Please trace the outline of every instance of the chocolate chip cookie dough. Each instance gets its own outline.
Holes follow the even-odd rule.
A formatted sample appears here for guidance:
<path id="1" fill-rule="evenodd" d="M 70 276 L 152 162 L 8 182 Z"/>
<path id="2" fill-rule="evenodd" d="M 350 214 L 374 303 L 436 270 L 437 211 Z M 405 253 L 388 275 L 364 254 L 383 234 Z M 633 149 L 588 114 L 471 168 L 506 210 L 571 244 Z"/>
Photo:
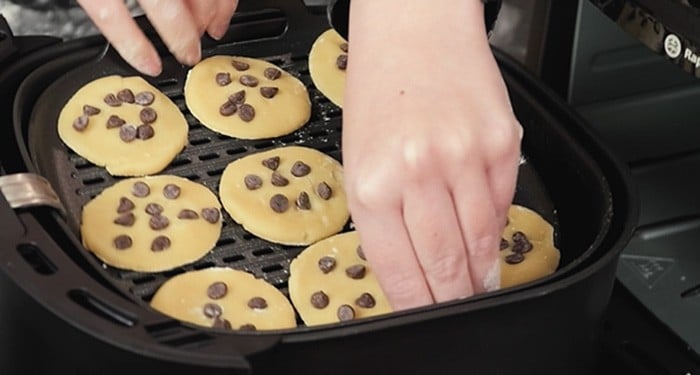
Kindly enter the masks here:
<path id="1" fill-rule="evenodd" d="M 219 133 L 232 137 L 244 139 L 259 139 L 276 137 L 288 134 L 303 126 L 310 119 L 311 105 L 307 90 L 301 81 L 274 65 L 262 60 L 235 56 L 213 56 L 202 61 L 192 68 L 188 74 L 184 91 L 187 105 L 193 115 L 205 126 Z"/>
<path id="2" fill-rule="evenodd" d="M 305 249 L 290 265 L 289 291 L 291 300 L 301 317 L 307 325 L 316 325 L 356 319 L 388 313 L 392 310 L 363 254 L 358 235 L 355 231 L 336 235 L 319 242 Z"/>
<path id="3" fill-rule="evenodd" d="M 108 188 L 84 206 L 81 221 L 81 233 L 83 244 L 105 263 L 118 268 L 143 272 L 155 272 L 168 270 L 198 260 L 215 246 L 222 228 L 220 205 L 214 193 L 204 186 L 180 177 L 164 175 L 123 180 Z"/>
<path id="4" fill-rule="evenodd" d="M 334 29 L 329 29 L 319 36 L 312 46 L 309 56 L 309 69 L 311 77 L 316 87 L 320 91 L 332 102 L 340 107 L 343 107 L 343 101 L 345 85 L 345 71 L 347 66 L 348 50 L 348 44 Z"/>
<path id="5" fill-rule="evenodd" d="M 538 279 L 554 273 L 559 265 L 560 253 L 554 244 L 553 227 L 537 213 L 523 206 L 512 205 L 507 213 L 508 223 L 503 232 L 501 243 L 501 288 L 511 287 Z"/>
<path id="6" fill-rule="evenodd" d="M 58 133 L 63 142 L 74 151 L 96 165 L 105 167 L 110 174 L 117 176 L 140 176 L 158 173 L 164 169 L 184 147 L 187 141 L 188 124 L 176 105 L 163 94 L 140 77 L 107 76 L 93 81 L 79 89 L 63 108 L 58 119 Z"/>
<path id="7" fill-rule="evenodd" d="M 210 268 L 204 270 L 189 272 L 175 276 L 164 283 L 155 294 L 151 302 L 153 308 L 176 319 L 203 326 L 227 330 L 266 330 L 292 328 L 296 327 L 295 313 L 288 299 L 277 289 L 263 280 L 259 279 L 248 273 L 228 268 Z"/>
<path id="8" fill-rule="evenodd" d="M 343 172 L 341 164 L 331 157 L 311 148 L 290 146 L 253 154 L 237 160 L 228 165 L 222 175 L 219 191 L 223 206 L 233 219 L 251 233 L 266 240 L 287 245 L 307 245 L 340 232 L 348 220 L 349 216 L 343 184 Z"/>

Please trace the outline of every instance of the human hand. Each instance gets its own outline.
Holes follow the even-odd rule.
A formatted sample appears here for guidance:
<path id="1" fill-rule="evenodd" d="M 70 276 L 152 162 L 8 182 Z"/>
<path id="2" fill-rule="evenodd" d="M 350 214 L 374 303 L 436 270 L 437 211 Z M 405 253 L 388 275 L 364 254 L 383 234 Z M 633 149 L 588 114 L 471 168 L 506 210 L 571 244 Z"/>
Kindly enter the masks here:
<path id="1" fill-rule="evenodd" d="M 200 39 L 205 31 L 214 39 L 220 39 L 228 28 L 230 20 L 237 6 L 238 0 L 139 0 L 139 4 L 154 27 L 177 60 L 186 65 L 193 65 L 201 59 Z M 153 76 L 159 75 L 162 69 L 162 64 L 159 56 L 154 47 L 133 20 L 123 0 L 77 0 L 100 30 L 124 59 L 136 69 L 145 74 Z"/>
<path id="2" fill-rule="evenodd" d="M 522 130 L 513 113 L 505 86 L 490 49 L 485 33 L 482 1 L 444 0 L 436 2 L 393 0 L 378 2 L 353 1 L 350 22 L 350 46 L 344 110 L 343 139 L 343 159 L 349 207 L 365 253 L 393 307 L 398 310 L 465 297 L 498 288 L 500 283 L 499 244 L 508 208 L 512 201 L 517 174 Z"/>

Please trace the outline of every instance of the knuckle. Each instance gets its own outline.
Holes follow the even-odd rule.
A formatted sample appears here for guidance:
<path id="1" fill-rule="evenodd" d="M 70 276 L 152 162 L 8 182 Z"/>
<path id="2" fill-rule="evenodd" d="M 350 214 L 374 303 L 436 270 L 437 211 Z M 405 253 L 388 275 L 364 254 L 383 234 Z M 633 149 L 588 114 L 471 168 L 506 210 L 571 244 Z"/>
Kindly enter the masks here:
<path id="1" fill-rule="evenodd" d="M 463 280 L 466 272 L 465 254 L 461 251 L 457 249 L 444 251 L 437 257 L 435 257 L 428 261 L 425 261 L 423 265 L 423 270 L 426 274 L 426 277 L 432 285 L 448 285 L 460 280 Z"/>

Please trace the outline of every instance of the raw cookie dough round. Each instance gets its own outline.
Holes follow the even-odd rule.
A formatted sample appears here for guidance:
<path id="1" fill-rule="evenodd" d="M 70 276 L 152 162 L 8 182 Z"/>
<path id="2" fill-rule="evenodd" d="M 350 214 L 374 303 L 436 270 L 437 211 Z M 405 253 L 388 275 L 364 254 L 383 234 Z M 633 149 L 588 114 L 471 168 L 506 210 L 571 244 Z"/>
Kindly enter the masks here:
<path id="1" fill-rule="evenodd" d="M 222 227 L 220 205 L 214 193 L 205 186 L 180 177 L 163 175 L 150 177 L 134 178 L 123 180 L 108 188 L 84 206 L 82 214 L 81 231 L 83 244 L 105 263 L 118 268 L 144 272 L 156 272 L 168 270 L 198 260 L 214 247 L 219 238 Z"/>
<path id="2" fill-rule="evenodd" d="M 307 325 L 317 325 L 355 319 L 379 315 L 391 312 L 392 310 L 374 274 L 364 258 L 360 246 L 359 235 L 353 231 L 336 235 L 315 244 L 302 251 L 298 257 L 293 260 L 290 266 L 289 291 L 291 300 L 301 317 Z"/>
<path id="3" fill-rule="evenodd" d="M 294 310 L 288 299 L 272 285 L 246 272 L 227 268 L 211 268 L 180 274 L 166 281 L 155 294 L 151 302 L 153 308 L 176 319 L 202 326 L 224 329 L 257 330 L 266 330 L 292 328 L 296 327 L 296 319 Z"/>
<path id="4" fill-rule="evenodd" d="M 309 69 L 311 77 L 316 87 L 322 93 L 332 102 L 342 108 L 344 95 L 345 83 L 345 68 L 347 61 L 348 43 L 334 29 L 329 29 L 319 36 L 312 46 L 309 56 Z"/>
<path id="5" fill-rule="evenodd" d="M 242 139 L 259 139 L 276 137 L 288 134 L 303 126 L 310 119 L 311 105 L 308 93 L 303 83 L 278 67 L 263 60 L 233 56 L 214 56 L 201 61 L 189 71 L 184 90 L 186 103 L 192 114 L 205 126 L 221 134 Z"/>
<path id="6" fill-rule="evenodd" d="M 507 213 L 508 221 L 503 233 L 501 248 L 501 288 L 505 288 L 518 285 L 538 279 L 554 273 L 559 265 L 560 253 L 554 244 L 553 227 L 537 213 L 523 206 L 512 205 Z"/>
<path id="7" fill-rule="evenodd" d="M 219 193 L 223 206 L 233 219 L 254 235 L 273 242 L 289 245 L 307 245 L 340 232 L 348 220 L 349 216 L 343 184 L 343 169 L 339 162 L 327 155 L 314 149 L 296 146 L 287 146 L 250 155 L 230 163 L 223 172 L 220 184 Z"/>
<path id="8" fill-rule="evenodd" d="M 84 86 L 75 93 L 62 109 L 58 121 L 58 133 L 63 142 L 74 151 L 96 165 L 105 167 L 110 174 L 117 176 L 140 176 L 158 173 L 164 169 L 184 147 L 187 141 L 188 125 L 184 117 L 176 105 L 167 97 L 140 77 L 107 76 L 93 81 Z"/>

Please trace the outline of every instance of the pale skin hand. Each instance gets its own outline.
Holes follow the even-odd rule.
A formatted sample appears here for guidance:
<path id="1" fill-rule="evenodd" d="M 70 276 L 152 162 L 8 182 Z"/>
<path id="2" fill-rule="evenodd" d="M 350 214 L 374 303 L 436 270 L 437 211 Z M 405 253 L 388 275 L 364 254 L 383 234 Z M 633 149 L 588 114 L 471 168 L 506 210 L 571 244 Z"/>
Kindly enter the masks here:
<path id="1" fill-rule="evenodd" d="M 350 49 L 344 110 L 343 156 L 350 211 L 361 238 L 364 251 L 393 307 L 403 309 L 469 296 L 499 287 L 499 245 L 508 207 L 512 201 L 518 166 L 522 129 L 513 114 L 504 83 L 488 45 L 483 19 L 483 6 L 480 0 L 395 0 L 365 1 L 352 1 L 350 24 Z"/>
<path id="2" fill-rule="evenodd" d="M 215 39 L 221 38 L 227 30 L 231 18 L 237 6 L 238 0 L 139 0 L 139 4 L 154 27 L 175 57 L 183 64 L 194 65 L 201 59 L 200 37 L 206 32 Z M 123 0 L 77 0 L 100 30 L 124 59 L 136 69 L 147 75 L 156 76 L 162 71 L 162 64 L 159 56 L 154 47 L 137 26 L 125 5 Z"/>

